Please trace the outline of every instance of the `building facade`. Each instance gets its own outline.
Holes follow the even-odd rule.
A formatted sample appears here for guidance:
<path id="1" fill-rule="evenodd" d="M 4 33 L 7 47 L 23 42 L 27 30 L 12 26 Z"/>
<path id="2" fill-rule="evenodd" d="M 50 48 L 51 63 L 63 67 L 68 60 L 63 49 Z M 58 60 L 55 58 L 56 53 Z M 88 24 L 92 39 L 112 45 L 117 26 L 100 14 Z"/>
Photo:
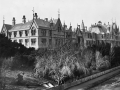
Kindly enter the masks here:
<path id="1" fill-rule="evenodd" d="M 66 41 L 67 40 L 66 35 L 69 39 L 69 33 L 71 34 L 72 30 L 70 27 L 71 30 L 67 29 L 67 26 L 65 25 L 62 26 L 62 24 L 60 19 L 58 16 L 58 19 L 52 19 L 52 17 L 49 21 L 48 18 L 42 19 L 38 18 L 37 14 L 36 12 L 33 16 L 33 20 L 26 22 L 26 19 L 25 14 L 22 19 L 22 23 L 20 23 L 16 24 L 15 16 L 14 18 L 13 16 L 12 25 L 7 24 L 3 24 L 3 26 L 1 32 L 1 33 L 5 34 L 8 38 L 15 42 L 16 42 L 20 43 L 29 48 L 30 47 L 34 47 L 35 49 L 42 48 L 46 48 L 53 49 L 63 45 Z M 68 32 L 70 32 L 68 33 L 66 32 Z"/>
<path id="2" fill-rule="evenodd" d="M 71 39 L 77 43 L 81 46 L 88 47 L 88 46 L 92 46 L 93 44 L 97 44 L 97 45 L 106 43 L 110 43 L 112 47 L 120 46 L 120 35 L 119 28 L 116 23 L 109 24 L 102 24 L 102 23 L 100 20 L 96 25 L 96 23 L 89 28 L 87 30 L 87 28 L 84 24 L 83 19 L 81 25 L 77 25 L 77 26 L 78 27 L 73 30 L 72 26 L 68 27 L 67 26 L 64 22 L 63 26 L 62 24 L 59 16 L 58 19 L 52 19 L 52 17 L 49 21 L 48 18 L 42 19 L 38 18 L 37 13 L 36 13 L 34 14 L 33 15 L 33 19 L 30 21 L 26 22 L 26 19 L 25 14 L 22 19 L 22 23 L 16 23 L 15 16 L 14 18 L 13 16 L 12 25 L 3 23 L 3 26 L 1 32 L 3 34 L 13 41 L 16 42 L 20 43 L 29 48 L 30 47 L 34 47 L 35 49 L 42 48 L 54 49 L 61 46 L 69 40 L 71 40 Z"/>

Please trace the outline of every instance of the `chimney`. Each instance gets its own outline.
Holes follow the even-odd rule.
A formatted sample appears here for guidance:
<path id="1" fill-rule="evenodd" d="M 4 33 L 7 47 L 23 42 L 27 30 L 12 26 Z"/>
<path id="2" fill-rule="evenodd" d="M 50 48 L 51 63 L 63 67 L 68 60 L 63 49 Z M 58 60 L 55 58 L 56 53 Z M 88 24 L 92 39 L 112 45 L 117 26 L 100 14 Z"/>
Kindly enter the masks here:
<path id="1" fill-rule="evenodd" d="M 86 25 L 86 29 L 87 31 L 87 27 Z"/>
<path id="2" fill-rule="evenodd" d="M 48 18 L 45 18 L 45 21 L 48 21 Z"/>
<path id="3" fill-rule="evenodd" d="M 80 25 L 78 25 L 79 30 L 80 29 Z"/>
<path id="4" fill-rule="evenodd" d="M 25 23 L 26 23 L 26 19 L 25 15 L 23 15 L 22 22 Z"/>
<path id="5" fill-rule="evenodd" d="M 39 18 L 38 17 L 37 13 L 35 13 L 35 19 Z"/>
<path id="6" fill-rule="evenodd" d="M 16 22 L 14 21 L 16 21 L 15 18 L 16 17 L 13 17 L 12 24 L 12 26 L 14 26 Z"/>

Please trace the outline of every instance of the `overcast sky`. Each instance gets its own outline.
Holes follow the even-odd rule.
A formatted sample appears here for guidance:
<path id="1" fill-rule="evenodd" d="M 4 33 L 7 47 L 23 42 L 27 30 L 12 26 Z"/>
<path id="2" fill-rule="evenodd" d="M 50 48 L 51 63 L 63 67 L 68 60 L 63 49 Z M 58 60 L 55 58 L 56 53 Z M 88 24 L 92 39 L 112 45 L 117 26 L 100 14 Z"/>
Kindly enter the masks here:
<path id="1" fill-rule="evenodd" d="M 98 22 L 99 20 L 103 22 L 101 23 L 109 23 L 107 22 L 113 23 L 111 22 L 116 20 L 117 24 L 120 25 L 120 0 L 0 0 L 0 26 L 2 29 L 3 19 L 3 15 L 5 18 L 5 23 L 8 24 L 12 24 L 12 18 L 15 17 L 16 19 L 16 23 L 21 23 L 23 15 L 25 15 L 27 20 L 31 20 L 32 19 L 33 11 L 32 13 L 33 6 L 36 13 L 38 13 L 38 17 L 43 18 L 41 19 L 48 18 L 58 18 L 58 9 L 60 9 L 60 16 L 62 23 L 65 21 L 65 23 L 69 26 L 71 22 L 71 25 L 74 27 L 78 26 L 77 25 L 77 23 L 81 25 L 82 20 L 83 20 L 86 26 L 89 27 L 90 27 L 90 25 Z"/>

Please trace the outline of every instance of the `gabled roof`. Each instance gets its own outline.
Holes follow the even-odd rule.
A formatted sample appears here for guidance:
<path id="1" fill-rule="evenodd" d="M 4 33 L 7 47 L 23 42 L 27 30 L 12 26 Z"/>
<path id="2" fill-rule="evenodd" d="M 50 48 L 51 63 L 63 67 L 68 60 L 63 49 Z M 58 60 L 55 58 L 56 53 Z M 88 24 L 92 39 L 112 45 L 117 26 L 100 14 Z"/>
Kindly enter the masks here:
<path id="1" fill-rule="evenodd" d="M 50 23 L 49 22 L 42 19 L 35 19 L 35 21 L 38 27 L 42 26 L 43 27 L 50 27 Z"/>
<path id="2" fill-rule="evenodd" d="M 36 22 L 36 23 L 38 27 L 41 27 L 50 28 L 52 23 L 54 29 L 55 27 L 56 29 L 56 25 L 58 21 L 58 19 L 51 19 L 48 21 L 38 18 L 38 19 L 33 20 Z"/>
<path id="3" fill-rule="evenodd" d="M 4 24 L 7 30 L 10 30 L 12 27 L 12 25 L 8 24 Z"/>
<path id="4" fill-rule="evenodd" d="M 78 36 L 82 36 L 82 30 L 81 32 L 80 28 L 77 27 L 76 32 L 77 37 Z"/>
<path id="5" fill-rule="evenodd" d="M 58 17 L 57 22 L 55 19 L 54 24 L 54 26 L 53 26 L 56 31 L 60 25 L 61 30 L 63 30 L 62 24 L 59 18 Z M 56 24 L 55 25 L 55 23 L 56 23 Z"/>
<path id="6" fill-rule="evenodd" d="M 51 21 L 49 21 L 38 18 L 39 19 L 34 19 L 34 21 L 38 27 L 46 28 L 50 28 L 52 24 L 52 28 L 54 29 L 58 29 L 58 26 L 60 26 L 62 31 L 62 28 L 63 30 L 61 22 L 59 18 L 57 19 L 51 19 Z M 14 26 L 6 24 L 5 25 L 8 30 L 25 30 L 30 29 L 31 24 L 32 26 L 33 20 L 30 21 L 25 23 L 19 23 L 14 25 Z"/>
<path id="7" fill-rule="evenodd" d="M 7 31 L 11 29 L 12 27 L 12 25 L 7 24 L 3 24 L 1 31 L 1 33 L 5 33 L 5 31 Z"/>
<path id="8" fill-rule="evenodd" d="M 24 30 L 29 29 L 32 23 L 32 21 L 28 21 L 30 22 L 16 24 L 13 26 L 11 30 Z"/>

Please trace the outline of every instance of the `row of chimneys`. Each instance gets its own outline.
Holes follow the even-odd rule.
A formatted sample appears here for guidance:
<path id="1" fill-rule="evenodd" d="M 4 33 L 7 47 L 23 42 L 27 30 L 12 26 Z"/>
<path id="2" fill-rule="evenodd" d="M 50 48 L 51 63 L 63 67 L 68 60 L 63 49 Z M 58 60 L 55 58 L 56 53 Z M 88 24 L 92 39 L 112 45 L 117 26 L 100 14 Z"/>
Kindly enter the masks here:
<path id="1" fill-rule="evenodd" d="M 13 17 L 12 23 L 13 27 L 16 23 L 15 17 Z M 37 19 L 38 17 L 37 13 L 33 14 L 33 19 Z M 26 19 L 25 15 L 23 15 L 22 22 L 25 23 L 26 23 Z"/>
<path id="2" fill-rule="evenodd" d="M 15 17 L 13 17 L 12 22 L 13 27 L 16 23 Z M 22 22 L 25 23 L 26 23 L 26 19 L 25 15 L 23 15 Z"/>

